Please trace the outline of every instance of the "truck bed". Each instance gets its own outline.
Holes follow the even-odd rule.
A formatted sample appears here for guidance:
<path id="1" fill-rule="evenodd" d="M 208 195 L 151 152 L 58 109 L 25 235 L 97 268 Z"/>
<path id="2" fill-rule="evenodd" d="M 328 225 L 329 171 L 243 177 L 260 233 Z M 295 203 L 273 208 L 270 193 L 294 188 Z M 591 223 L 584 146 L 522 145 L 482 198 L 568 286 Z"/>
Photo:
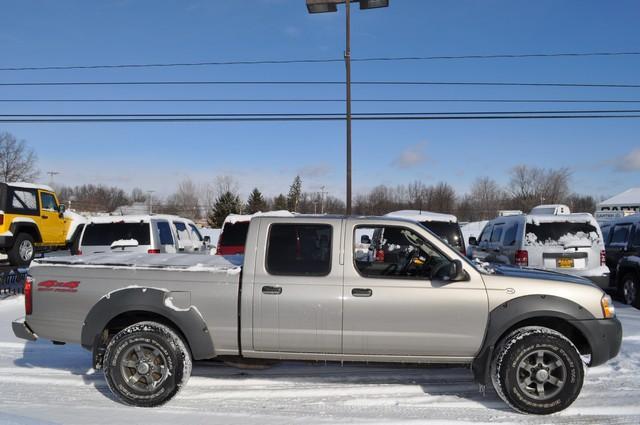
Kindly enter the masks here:
<path id="1" fill-rule="evenodd" d="M 126 290 L 124 301 L 146 296 L 153 291 L 161 294 L 160 307 L 177 311 L 187 311 L 202 318 L 212 339 L 217 342 L 216 351 L 221 350 L 218 354 L 236 353 L 237 347 L 237 300 L 240 283 L 242 256 L 229 257 L 180 254 L 111 253 L 48 258 L 35 261 L 29 271 L 34 280 L 33 295 L 33 314 L 28 317 L 29 326 L 41 338 L 72 343 L 82 343 L 83 326 L 93 308 L 103 299 L 116 296 L 119 292 Z"/>

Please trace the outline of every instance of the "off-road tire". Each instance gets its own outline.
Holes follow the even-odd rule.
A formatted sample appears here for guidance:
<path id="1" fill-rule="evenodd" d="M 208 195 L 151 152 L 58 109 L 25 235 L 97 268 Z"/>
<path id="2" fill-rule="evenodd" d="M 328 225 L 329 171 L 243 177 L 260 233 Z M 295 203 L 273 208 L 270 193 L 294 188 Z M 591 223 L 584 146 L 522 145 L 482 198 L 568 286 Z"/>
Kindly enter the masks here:
<path id="1" fill-rule="evenodd" d="M 140 407 L 152 407 L 161 405 L 172 399 L 187 382 L 190 376 L 192 367 L 191 356 L 182 339 L 175 331 L 164 325 L 154 322 L 140 322 L 126 328 L 113 337 L 107 346 L 103 366 L 105 377 L 108 385 L 113 394 L 125 404 Z M 152 388 L 141 388 L 154 383 L 158 384 Z"/>
<path id="2" fill-rule="evenodd" d="M 524 413 L 543 415 L 554 413 L 563 410 L 572 404 L 578 396 L 583 384 L 585 368 L 579 352 L 570 340 L 558 332 L 548 328 L 540 327 L 524 327 L 507 336 L 496 349 L 496 353 L 492 363 L 491 371 L 492 383 L 497 393 L 509 406 L 518 411 Z M 558 359 L 563 364 L 549 371 L 540 372 L 542 377 L 548 374 L 555 379 L 564 378 L 554 382 L 564 382 L 561 386 L 553 384 L 549 381 L 544 381 L 541 386 L 545 392 L 541 399 L 539 393 L 525 384 L 527 377 L 533 378 L 531 385 L 538 386 L 537 373 L 525 371 L 522 366 L 531 367 L 534 372 L 546 369 L 538 365 L 545 365 L 547 361 L 554 364 Z M 545 360 L 533 366 L 529 361 L 531 358 L 536 359 L 539 352 L 544 353 Z"/>
<path id="3" fill-rule="evenodd" d="M 620 296 L 623 302 L 627 304 L 640 309 L 640 280 L 637 274 L 631 273 L 626 273 L 623 277 L 620 282 L 619 291 Z M 631 290 L 635 295 L 630 298 L 626 292 Z M 630 284 L 634 286 L 634 289 L 628 287 Z"/>
<path id="4" fill-rule="evenodd" d="M 32 236 L 27 233 L 19 233 L 15 238 L 13 246 L 7 251 L 7 256 L 9 261 L 11 265 L 19 267 L 28 267 L 33 259 L 35 255 L 35 251 L 34 240 Z M 23 258 L 23 253 L 21 253 L 21 245 L 24 250 L 24 247 L 30 245 L 30 250 L 31 254 Z"/>

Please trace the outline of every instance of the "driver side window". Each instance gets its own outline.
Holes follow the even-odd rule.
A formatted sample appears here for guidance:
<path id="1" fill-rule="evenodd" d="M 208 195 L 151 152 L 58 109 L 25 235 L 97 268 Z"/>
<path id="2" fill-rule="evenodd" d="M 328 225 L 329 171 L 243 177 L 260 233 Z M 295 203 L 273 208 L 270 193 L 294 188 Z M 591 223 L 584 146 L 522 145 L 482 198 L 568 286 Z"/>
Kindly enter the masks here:
<path id="1" fill-rule="evenodd" d="M 421 236 L 408 228 L 397 226 L 374 226 L 370 227 L 357 227 L 354 233 L 354 260 L 356 268 L 362 276 L 369 277 L 400 278 L 423 278 L 430 279 L 437 276 L 441 271 L 445 274 L 450 260 L 441 253 Z"/>

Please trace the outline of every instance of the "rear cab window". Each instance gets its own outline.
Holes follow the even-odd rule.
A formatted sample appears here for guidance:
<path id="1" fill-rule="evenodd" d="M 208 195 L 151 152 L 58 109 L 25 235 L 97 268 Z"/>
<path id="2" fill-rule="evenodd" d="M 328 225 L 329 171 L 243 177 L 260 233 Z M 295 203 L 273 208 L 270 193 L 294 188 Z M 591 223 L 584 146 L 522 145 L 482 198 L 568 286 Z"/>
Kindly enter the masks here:
<path id="1" fill-rule="evenodd" d="M 525 229 L 525 239 L 524 244 L 530 246 L 563 246 L 578 241 L 583 242 L 587 242 L 591 245 L 601 242 L 600 236 L 597 228 L 592 223 L 566 222 L 543 222 L 539 223 L 527 223 Z"/>
<path id="2" fill-rule="evenodd" d="M 221 232 L 219 244 L 222 246 L 243 246 L 245 245 L 250 222 L 251 221 L 239 221 L 234 223 L 230 222 L 225 223 L 222 232 Z"/>
<path id="3" fill-rule="evenodd" d="M 332 226 L 327 224 L 310 224 L 302 223 L 298 224 L 276 223 L 271 225 L 268 237 L 266 257 L 266 268 L 268 273 L 272 275 L 297 276 L 326 276 L 331 272 Z"/>
<path id="4" fill-rule="evenodd" d="M 87 246 L 111 246 L 114 242 L 122 240 L 136 240 L 139 245 L 150 245 L 150 231 L 148 222 L 138 222 L 134 223 L 118 222 L 116 223 L 90 223 L 85 228 L 82 240 L 82 245 Z"/>

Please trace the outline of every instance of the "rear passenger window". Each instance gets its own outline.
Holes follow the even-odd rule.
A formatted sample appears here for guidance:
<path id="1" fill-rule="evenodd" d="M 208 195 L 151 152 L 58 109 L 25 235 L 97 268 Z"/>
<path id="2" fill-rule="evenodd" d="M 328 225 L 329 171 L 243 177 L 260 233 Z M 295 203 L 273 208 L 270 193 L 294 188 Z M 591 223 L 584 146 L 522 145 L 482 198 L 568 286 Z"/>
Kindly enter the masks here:
<path id="1" fill-rule="evenodd" d="M 503 230 L 503 224 L 499 224 L 499 225 L 494 226 L 491 236 L 490 242 L 499 242 L 501 239 L 502 234 Z"/>
<path id="2" fill-rule="evenodd" d="M 636 246 L 640 247 L 640 224 L 637 224 L 636 223 L 634 236 L 631 244 L 634 246 Z"/>
<path id="3" fill-rule="evenodd" d="M 16 188 L 11 190 L 10 207 L 10 212 L 29 214 L 35 215 L 38 214 L 38 208 L 36 194 L 35 190 L 24 189 L 20 189 Z"/>
<path id="4" fill-rule="evenodd" d="M 492 225 L 488 225 L 486 226 L 485 226 L 480 236 L 479 241 L 482 242 L 488 242 L 490 238 L 491 235 Z"/>
<path id="5" fill-rule="evenodd" d="M 174 242 L 169 223 L 165 221 L 157 222 L 157 226 L 159 234 L 160 244 L 163 245 L 174 245 Z"/>
<path id="6" fill-rule="evenodd" d="M 628 241 L 628 237 L 631 227 L 630 223 L 625 225 L 617 225 L 614 227 L 612 236 L 611 243 L 624 243 Z"/>
<path id="7" fill-rule="evenodd" d="M 515 244 L 516 240 L 517 231 L 518 227 L 518 223 L 514 221 L 505 231 L 505 232 L 503 240 L 503 245 L 510 246 Z"/>
<path id="8" fill-rule="evenodd" d="M 328 225 L 306 224 L 272 224 L 269 234 L 266 259 L 266 267 L 268 272 L 273 275 L 316 276 L 321 276 L 329 274 L 331 270 L 332 227 Z"/>

